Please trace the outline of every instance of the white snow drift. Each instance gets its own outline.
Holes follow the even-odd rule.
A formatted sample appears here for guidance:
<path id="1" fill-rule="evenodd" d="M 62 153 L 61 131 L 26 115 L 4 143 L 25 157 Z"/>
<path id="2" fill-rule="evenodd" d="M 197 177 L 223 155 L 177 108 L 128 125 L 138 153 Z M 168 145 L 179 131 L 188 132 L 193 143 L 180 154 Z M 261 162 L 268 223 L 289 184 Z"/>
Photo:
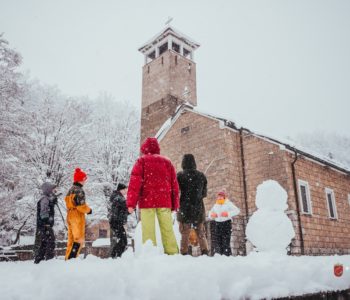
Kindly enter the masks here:
<path id="1" fill-rule="evenodd" d="M 350 267 L 350 256 L 316 257 L 296 257 L 266 253 L 252 253 L 246 257 L 233 257 L 219 256 L 211 257 L 169 256 L 159 253 L 157 249 L 147 244 L 143 252 L 136 256 L 131 252 L 127 252 L 122 259 L 100 259 L 89 255 L 85 261 L 79 259 L 66 262 L 62 260 L 53 260 L 34 265 L 32 261 L 14 263 L 12 262 L 0 263 L 0 298 L 4 300 L 13 299 L 29 300 L 96 299 L 151 300 L 194 299 L 208 300 L 231 299 L 241 299 L 245 297 L 256 299 L 295 295 L 330 290 L 347 289 L 350 285 L 350 271 L 344 271 L 344 275 L 338 278 L 333 275 L 333 265 L 339 262 Z"/>

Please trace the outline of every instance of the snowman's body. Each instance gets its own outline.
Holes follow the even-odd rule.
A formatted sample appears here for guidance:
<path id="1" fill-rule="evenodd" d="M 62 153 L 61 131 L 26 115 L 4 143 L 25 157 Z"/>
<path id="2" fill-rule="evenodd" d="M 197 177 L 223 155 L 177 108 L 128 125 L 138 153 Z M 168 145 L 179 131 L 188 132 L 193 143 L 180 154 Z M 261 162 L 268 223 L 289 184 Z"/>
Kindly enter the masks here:
<path id="1" fill-rule="evenodd" d="M 287 192 L 275 181 L 269 180 L 264 182 L 257 187 L 256 203 L 257 209 L 250 218 L 246 230 L 246 235 L 249 241 L 255 246 L 257 251 L 262 252 L 272 252 L 287 253 L 287 248 L 295 234 L 293 226 L 291 221 L 285 213 L 287 207 Z"/>

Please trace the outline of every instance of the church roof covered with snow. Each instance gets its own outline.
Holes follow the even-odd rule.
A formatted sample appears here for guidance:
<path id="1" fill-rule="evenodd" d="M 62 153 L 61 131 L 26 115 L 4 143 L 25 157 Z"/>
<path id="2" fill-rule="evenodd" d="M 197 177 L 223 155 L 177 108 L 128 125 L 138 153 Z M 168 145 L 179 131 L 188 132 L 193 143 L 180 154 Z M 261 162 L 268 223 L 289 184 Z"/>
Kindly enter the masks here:
<path id="1" fill-rule="evenodd" d="M 242 127 L 237 126 L 234 121 L 209 114 L 196 109 L 189 103 L 184 103 L 178 107 L 176 111 L 172 117 L 165 121 L 157 133 L 156 137 L 159 141 L 164 137 L 183 112 L 188 111 L 201 115 L 205 117 L 219 121 L 221 128 L 228 128 L 237 131 L 243 131 L 248 132 L 253 135 L 257 137 L 265 140 L 271 143 L 279 145 L 281 150 L 290 151 L 296 155 L 304 157 L 338 171 L 346 174 L 350 176 L 350 168 L 347 166 L 335 160 L 306 148 L 296 144 L 294 141 L 285 141 L 279 138 L 275 138 L 265 135 L 254 132 L 249 129 Z"/>

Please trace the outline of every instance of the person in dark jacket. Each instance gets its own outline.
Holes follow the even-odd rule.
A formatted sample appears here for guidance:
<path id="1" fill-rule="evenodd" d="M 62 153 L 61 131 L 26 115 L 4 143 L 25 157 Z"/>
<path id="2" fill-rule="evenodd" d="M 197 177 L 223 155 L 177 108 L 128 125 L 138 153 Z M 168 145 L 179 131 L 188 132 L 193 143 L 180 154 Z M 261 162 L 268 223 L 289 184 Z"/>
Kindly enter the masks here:
<path id="1" fill-rule="evenodd" d="M 110 198 L 109 214 L 110 232 L 111 241 L 110 256 L 113 258 L 117 257 L 121 257 L 123 252 L 127 249 L 127 236 L 125 228 L 127 223 L 128 211 L 125 197 L 127 193 L 127 186 L 121 183 L 119 183 L 116 190 L 112 194 Z"/>
<path id="2" fill-rule="evenodd" d="M 194 156 L 191 154 L 185 154 L 182 161 L 182 171 L 177 174 L 177 179 L 179 184 L 179 188 L 181 192 L 180 201 L 180 208 L 177 217 L 179 224 L 179 229 L 182 236 L 181 239 L 181 247 L 180 252 L 184 255 L 188 254 L 189 244 L 189 239 L 192 226 L 198 237 L 202 254 L 208 255 L 208 245 L 205 233 L 204 220 L 205 222 L 205 209 L 203 200 L 207 195 L 207 180 L 204 174 L 196 169 L 196 164 Z"/>
<path id="3" fill-rule="evenodd" d="M 43 259 L 48 260 L 54 257 L 55 242 L 55 238 L 53 230 L 54 220 L 54 205 L 57 204 L 57 195 L 56 197 L 55 192 L 56 185 L 52 184 L 46 181 L 41 187 L 42 191 L 42 195 L 40 199 L 37 203 L 37 223 L 35 243 L 34 250 L 34 263 L 37 264 Z"/>

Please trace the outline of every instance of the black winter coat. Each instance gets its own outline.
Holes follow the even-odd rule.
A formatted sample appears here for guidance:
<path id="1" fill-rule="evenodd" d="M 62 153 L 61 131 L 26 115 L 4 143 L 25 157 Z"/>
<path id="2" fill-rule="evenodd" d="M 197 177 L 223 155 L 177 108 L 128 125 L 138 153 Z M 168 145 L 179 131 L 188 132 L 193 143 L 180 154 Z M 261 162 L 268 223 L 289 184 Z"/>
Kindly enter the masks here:
<path id="1" fill-rule="evenodd" d="M 37 227 L 38 229 L 43 228 L 46 226 L 48 226 L 52 227 L 54 224 L 54 218 L 55 214 L 54 207 L 55 203 L 57 203 L 57 196 L 54 195 L 53 191 L 56 186 L 50 183 L 47 182 L 42 185 L 41 190 L 42 188 L 42 196 L 38 202 L 37 203 Z"/>
<path id="2" fill-rule="evenodd" d="M 128 209 L 127 211 L 126 201 L 125 197 L 118 191 L 113 191 L 113 192 L 110 198 L 109 212 L 108 215 L 109 222 L 112 229 L 117 229 L 126 224 L 127 223 Z"/>
<path id="3" fill-rule="evenodd" d="M 180 208 L 177 217 L 178 221 L 182 223 L 187 223 L 196 224 L 201 223 L 205 221 L 205 209 L 203 199 L 207 194 L 207 180 L 205 175 L 201 172 L 196 169 L 196 165 L 194 157 L 190 154 L 185 154 L 182 163 L 183 170 L 177 174 L 177 178 L 179 186 L 181 192 L 180 201 Z"/>

